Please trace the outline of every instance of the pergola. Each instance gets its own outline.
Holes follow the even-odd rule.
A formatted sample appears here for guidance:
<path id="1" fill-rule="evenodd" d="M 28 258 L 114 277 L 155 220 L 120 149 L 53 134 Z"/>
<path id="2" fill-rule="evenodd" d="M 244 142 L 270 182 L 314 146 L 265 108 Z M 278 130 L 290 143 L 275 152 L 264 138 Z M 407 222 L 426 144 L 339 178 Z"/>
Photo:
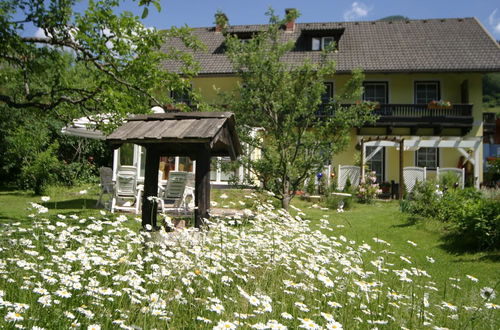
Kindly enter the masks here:
<path id="1" fill-rule="evenodd" d="M 203 219 L 210 217 L 208 213 L 210 203 L 210 159 L 214 156 L 230 157 L 233 161 L 242 153 L 241 146 L 235 128 L 235 121 L 233 113 L 227 112 L 177 112 L 161 114 L 139 115 L 128 118 L 127 122 L 113 132 L 106 139 L 115 149 L 126 143 L 133 143 L 143 146 L 146 150 L 144 189 L 142 205 L 142 226 L 152 225 L 153 230 L 157 229 L 157 203 L 147 197 L 157 197 L 159 161 L 161 156 L 186 156 L 196 160 L 195 189 L 195 227 L 199 228 L 203 223 Z"/>
<path id="2" fill-rule="evenodd" d="M 364 165 L 375 156 L 376 153 L 380 151 L 382 147 L 395 147 L 400 149 L 400 157 L 399 162 L 400 166 L 399 170 L 400 180 L 400 197 L 402 196 L 403 170 L 403 151 L 407 149 L 416 150 L 421 147 L 444 148 L 455 148 L 470 162 L 474 165 L 474 186 L 479 189 L 479 173 L 480 155 L 481 137 L 464 137 L 430 136 L 426 137 L 414 136 L 409 136 L 405 137 L 399 136 L 374 136 L 369 137 L 360 137 L 359 142 L 361 146 L 361 158 L 362 162 L 361 171 L 361 180 L 364 180 Z M 377 147 L 368 155 L 366 155 L 366 146 Z M 469 154 L 466 149 L 473 149 L 472 154 Z"/>

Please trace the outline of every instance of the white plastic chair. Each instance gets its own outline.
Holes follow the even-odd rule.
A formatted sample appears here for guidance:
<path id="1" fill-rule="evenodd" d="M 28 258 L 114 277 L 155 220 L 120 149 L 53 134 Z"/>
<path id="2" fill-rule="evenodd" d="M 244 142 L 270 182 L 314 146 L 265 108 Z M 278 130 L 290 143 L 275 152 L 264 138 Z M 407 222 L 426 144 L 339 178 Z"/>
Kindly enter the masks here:
<path id="1" fill-rule="evenodd" d="M 112 195 L 114 191 L 114 185 L 112 179 L 113 175 L 113 171 L 111 168 L 107 167 L 101 167 L 100 169 L 99 167 L 100 181 L 100 193 L 98 201 L 96 202 L 96 206 L 100 205 L 104 205 L 102 203 L 102 198 L 104 194 L 108 194 Z M 112 198 L 111 196 L 110 199 Z"/>
<path id="2" fill-rule="evenodd" d="M 134 211 L 137 215 L 140 209 L 141 191 L 140 189 L 137 189 L 137 175 L 136 168 L 131 166 L 122 166 L 119 170 L 116 176 L 116 181 L 113 199 L 112 198 L 111 212 L 114 212 L 115 210 Z"/>
<path id="3" fill-rule="evenodd" d="M 162 212 L 169 211 L 183 211 L 187 213 L 189 208 L 189 204 L 188 197 L 191 197 L 194 201 L 194 195 L 193 188 L 187 186 L 187 181 L 188 183 L 190 173 L 186 172 L 179 172 L 171 171 L 165 188 L 161 195 L 160 204 L 160 209 Z"/>

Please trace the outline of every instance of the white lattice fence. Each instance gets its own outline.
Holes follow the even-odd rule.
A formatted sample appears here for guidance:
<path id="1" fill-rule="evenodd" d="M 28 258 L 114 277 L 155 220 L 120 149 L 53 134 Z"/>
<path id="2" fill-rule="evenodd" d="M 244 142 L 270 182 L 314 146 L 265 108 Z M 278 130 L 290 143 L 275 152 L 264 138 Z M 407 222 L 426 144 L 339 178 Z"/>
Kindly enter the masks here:
<path id="1" fill-rule="evenodd" d="M 457 176 L 460 188 L 462 189 L 464 188 L 465 180 L 465 171 L 462 167 L 462 169 L 456 168 L 439 168 L 439 166 L 436 170 L 436 179 L 439 181 L 441 175 L 443 175 L 446 173 L 453 173 Z"/>
<path id="2" fill-rule="evenodd" d="M 417 181 L 425 181 L 426 179 L 426 168 L 424 167 L 404 167 L 403 170 L 403 178 L 405 186 L 407 192 L 411 192 L 414 188 Z"/>
<path id="3" fill-rule="evenodd" d="M 360 167 L 356 166 L 346 165 L 339 165 L 338 168 L 337 183 L 337 187 L 340 191 L 344 189 L 348 179 L 350 180 L 351 186 L 356 187 L 359 185 L 360 175 Z"/>

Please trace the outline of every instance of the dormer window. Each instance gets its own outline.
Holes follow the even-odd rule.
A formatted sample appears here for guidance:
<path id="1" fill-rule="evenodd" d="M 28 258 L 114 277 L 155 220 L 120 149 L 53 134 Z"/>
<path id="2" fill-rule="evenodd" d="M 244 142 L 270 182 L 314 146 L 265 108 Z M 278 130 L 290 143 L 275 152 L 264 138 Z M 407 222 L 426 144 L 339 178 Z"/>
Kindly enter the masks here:
<path id="1" fill-rule="evenodd" d="M 313 51 L 317 51 L 326 49 L 329 45 L 335 42 L 335 38 L 332 36 L 326 36 L 324 37 L 312 37 L 312 41 L 311 48 Z"/>
<path id="2" fill-rule="evenodd" d="M 341 38 L 344 32 L 344 28 L 318 29 L 310 29 L 306 27 L 301 29 L 301 33 L 299 38 L 297 40 L 295 48 L 296 51 L 319 51 L 327 49 L 331 44 L 335 44 L 335 50 L 339 49 Z"/>

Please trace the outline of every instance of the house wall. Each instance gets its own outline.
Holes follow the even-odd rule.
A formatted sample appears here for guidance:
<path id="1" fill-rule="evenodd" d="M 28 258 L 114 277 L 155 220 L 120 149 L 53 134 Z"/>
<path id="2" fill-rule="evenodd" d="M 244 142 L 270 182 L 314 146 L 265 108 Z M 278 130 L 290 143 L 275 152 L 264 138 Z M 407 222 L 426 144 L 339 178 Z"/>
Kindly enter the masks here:
<path id="1" fill-rule="evenodd" d="M 441 99 L 456 103 L 461 103 L 461 85 L 464 80 L 468 80 L 469 103 L 474 104 L 473 111 L 474 125 L 472 129 L 465 137 L 471 137 L 482 136 L 483 132 L 482 121 L 482 74 L 478 73 L 409 73 L 405 74 L 366 74 L 365 81 L 388 81 L 389 93 L 389 103 L 414 104 L 414 81 L 440 81 Z M 199 92 L 204 100 L 209 103 L 215 103 L 220 102 L 218 92 L 228 92 L 236 87 L 238 78 L 231 76 L 212 76 L 208 77 L 198 77 L 193 80 L 193 88 Z M 332 161 L 332 165 L 354 165 L 357 159 L 359 163 L 359 152 L 356 148 L 357 139 L 356 130 L 352 129 L 351 134 L 351 142 L 344 152 L 335 155 Z M 385 180 L 399 182 L 399 151 L 389 147 L 386 151 L 386 157 Z M 461 154 L 457 150 L 441 148 L 440 153 L 440 167 L 456 167 Z M 339 94 L 351 76 L 343 73 L 324 80 L 334 82 L 334 93 Z M 361 135 L 387 135 L 384 128 L 362 128 Z M 415 166 L 415 151 L 404 151 L 404 166 Z M 459 129 L 445 129 L 441 134 L 445 136 L 462 136 Z M 391 135 L 411 135 L 408 128 L 395 128 Z M 419 129 L 416 134 L 424 136 L 434 136 L 433 129 Z M 480 166 L 480 183 L 482 180 L 482 166 Z M 480 159 L 482 159 L 482 147 Z"/>

